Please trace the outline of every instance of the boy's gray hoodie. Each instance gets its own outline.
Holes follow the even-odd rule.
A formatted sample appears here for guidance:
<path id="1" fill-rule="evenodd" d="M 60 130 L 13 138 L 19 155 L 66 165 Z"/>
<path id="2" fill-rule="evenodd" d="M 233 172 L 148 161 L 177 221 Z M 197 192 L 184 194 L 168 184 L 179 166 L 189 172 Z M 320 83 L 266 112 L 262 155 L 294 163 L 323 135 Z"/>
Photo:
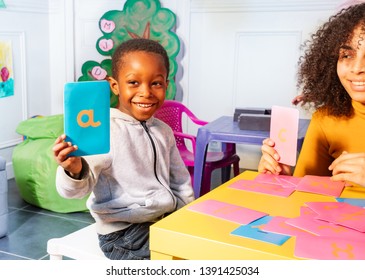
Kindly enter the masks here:
<path id="1" fill-rule="evenodd" d="M 194 197 L 190 176 L 181 158 L 175 143 L 175 139 L 172 130 L 168 125 L 153 117 L 143 123 L 116 109 L 111 108 L 110 139 L 110 153 L 83 157 L 83 168 L 80 180 L 70 178 L 62 167 L 57 167 L 56 186 L 60 195 L 67 198 L 81 198 L 90 194 L 87 205 L 96 221 L 98 234 L 106 234 L 126 228 L 132 223 L 139 223 L 156 220 L 165 214 L 170 213 L 192 201 Z"/>

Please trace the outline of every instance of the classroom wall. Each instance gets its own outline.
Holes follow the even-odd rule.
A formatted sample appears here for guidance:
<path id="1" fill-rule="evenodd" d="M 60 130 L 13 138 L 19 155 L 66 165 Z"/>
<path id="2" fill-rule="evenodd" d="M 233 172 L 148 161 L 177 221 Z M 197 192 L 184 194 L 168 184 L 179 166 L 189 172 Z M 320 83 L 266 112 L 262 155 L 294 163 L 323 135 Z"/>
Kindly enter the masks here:
<path id="1" fill-rule="evenodd" d="M 48 1 L 34 0 L 35 1 L 15 0 L 5 0 L 6 8 L 0 10 L 0 41 L 6 42 L 10 42 L 12 49 L 13 70 L 14 78 L 14 95 L 2 98 L 0 98 L 0 155 L 4 157 L 7 161 L 7 173 L 9 178 L 13 177 L 12 163 L 11 162 L 13 148 L 22 141 L 22 137 L 15 132 L 15 130 L 19 122 L 29 117 L 37 114 L 48 115 L 52 112 L 50 107 L 51 95 L 50 90 L 51 86 L 50 82 L 49 45 L 49 12 Z"/>
<path id="2" fill-rule="evenodd" d="M 291 0 L 283 1 L 269 0 L 257 1 L 253 0 L 239 1 L 211 1 L 197 0 L 191 1 L 189 26 L 190 30 L 189 38 L 187 42 L 188 60 L 185 71 L 187 74 L 184 101 L 199 117 L 209 121 L 213 120 L 222 115 L 233 115 L 235 108 L 244 107 L 258 107 L 271 108 L 272 105 L 291 106 L 291 100 L 299 93 L 296 87 L 296 78 L 297 62 L 300 55 L 300 46 L 320 24 L 327 20 L 337 9 L 343 1 L 335 0 Z M 237 149 L 241 159 L 240 164 L 242 168 L 256 169 L 261 155 L 260 146 L 238 145 Z M 309 114 L 301 110 L 301 117 L 310 118 Z"/>
<path id="3" fill-rule="evenodd" d="M 207 0 L 162 0 L 162 6 L 171 9 L 177 16 L 176 32 L 181 41 L 181 49 L 178 57 L 179 69 L 176 78 L 178 88 L 176 98 L 189 106 L 200 118 L 210 121 L 222 115 L 232 115 L 236 107 L 250 106 L 257 107 L 270 107 L 274 105 L 290 106 L 290 100 L 298 93 L 295 87 L 296 62 L 300 54 L 299 46 L 315 28 L 329 17 L 343 1 L 337 0 Z M 13 177 L 11 160 L 12 150 L 22 139 L 14 130 L 19 122 L 34 115 L 49 115 L 62 113 L 63 87 L 65 82 L 75 80 L 79 77 L 82 64 L 88 60 L 100 61 L 101 57 L 95 47 L 95 42 L 101 35 L 98 25 L 99 18 L 106 12 L 113 9 L 122 10 L 125 1 L 109 0 L 5 0 L 6 9 L 0 9 L 0 40 L 11 40 L 13 45 L 14 74 L 15 78 L 15 93 L 13 97 L 0 98 L 0 155 L 7 159 L 8 178 Z M 241 168 L 255 168 L 260 154 L 259 147 L 239 145 L 238 150 L 241 157 Z M 186 124 L 190 132 L 195 133 L 198 127 Z M 309 117 L 302 112 L 302 117 Z"/>

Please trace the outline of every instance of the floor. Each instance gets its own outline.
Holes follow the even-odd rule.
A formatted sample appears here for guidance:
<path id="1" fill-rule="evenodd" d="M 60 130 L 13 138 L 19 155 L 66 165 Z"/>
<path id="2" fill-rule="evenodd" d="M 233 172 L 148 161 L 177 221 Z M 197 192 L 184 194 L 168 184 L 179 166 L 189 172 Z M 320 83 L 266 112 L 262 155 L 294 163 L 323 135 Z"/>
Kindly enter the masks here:
<path id="1" fill-rule="evenodd" d="M 31 205 L 26 202 L 20 197 L 19 192 L 14 179 L 8 180 L 9 228 L 8 235 L 0 239 L 0 260 L 49 260 L 49 256 L 47 253 L 47 241 L 52 238 L 60 237 L 93 223 L 93 219 L 88 212 L 84 212 L 63 214 L 49 211 Z"/>
<path id="2" fill-rule="evenodd" d="M 84 227 L 94 222 L 94 220 L 88 212 L 84 212 L 63 214 L 53 212 L 33 206 L 24 201 L 19 194 L 18 188 L 14 179 L 9 179 L 8 184 L 9 228 L 8 235 L 0 239 L 0 260 L 49 260 L 49 256 L 47 253 L 47 241 L 52 238 L 61 237 Z M 212 189 L 221 184 L 220 173 L 216 169 L 212 175 Z"/>

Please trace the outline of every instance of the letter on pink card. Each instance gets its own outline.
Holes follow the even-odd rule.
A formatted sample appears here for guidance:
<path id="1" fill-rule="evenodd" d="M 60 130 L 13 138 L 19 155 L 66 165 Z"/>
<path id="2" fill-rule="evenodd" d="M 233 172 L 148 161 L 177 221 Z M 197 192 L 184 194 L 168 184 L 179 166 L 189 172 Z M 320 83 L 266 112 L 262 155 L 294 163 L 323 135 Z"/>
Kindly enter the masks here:
<path id="1" fill-rule="evenodd" d="M 294 251 L 295 256 L 302 258 L 310 259 L 325 260 L 365 260 L 365 243 L 362 241 L 342 239 L 343 238 L 322 237 L 306 235 L 296 237 L 295 253 Z"/>
<path id="2" fill-rule="evenodd" d="M 313 217 L 317 216 L 317 213 L 312 210 L 311 208 L 304 206 L 303 205 L 300 209 L 300 215 L 303 216 L 309 217 Z"/>

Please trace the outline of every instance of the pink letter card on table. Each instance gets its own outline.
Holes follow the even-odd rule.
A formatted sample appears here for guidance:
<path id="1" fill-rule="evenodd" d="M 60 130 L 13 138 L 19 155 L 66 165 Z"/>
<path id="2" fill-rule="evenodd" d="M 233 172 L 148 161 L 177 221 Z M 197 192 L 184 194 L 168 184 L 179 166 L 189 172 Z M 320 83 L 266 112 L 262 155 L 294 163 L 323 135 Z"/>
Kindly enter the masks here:
<path id="1" fill-rule="evenodd" d="M 254 181 L 265 183 L 276 184 L 280 185 L 285 188 L 294 188 L 298 185 L 301 180 L 301 178 L 287 175 L 278 175 L 262 173 L 259 173 L 254 179 Z"/>
<path id="2" fill-rule="evenodd" d="M 345 182 L 337 182 L 331 181 L 330 177 L 322 176 L 305 175 L 302 179 L 297 186 L 296 189 L 298 191 L 308 192 L 313 193 L 336 197 L 340 196 L 345 186 Z"/>
<path id="3" fill-rule="evenodd" d="M 211 200 L 206 200 L 192 205 L 188 207 L 189 210 L 205 214 L 222 219 L 223 219 L 240 224 L 248 224 L 260 218 L 269 215 L 266 213 L 262 212 L 240 206 L 235 205 L 215 200 L 209 199 Z"/>
<path id="4" fill-rule="evenodd" d="M 357 240 L 365 242 L 365 233 L 360 232 L 344 226 L 338 225 L 311 217 L 300 216 L 295 218 L 290 218 L 286 220 L 286 223 L 293 226 L 309 232 L 315 235 L 319 236 L 323 236 L 353 240 Z"/>
<path id="5" fill-rule="evenodd" d="M 296 188 L 297 184 L 298 185 L 302 178 L 292 176 L 284 175 L 277 175 L 278 178 L 277 178 L 279 182 L 280 182 L 283 187 L 292 187 Z"/>
<path id="6" fill-rule="evenodd" d="M 285 197 L 291 196 L 290 195 L 296 190 L 293 188 L 285 188 L 278 184 L 264 183 L 259 182 L 254 180 L 246 180 L 242 179 L 237 181 L 236 181 L 228 186 L 228 188 L 230 188 L 247 191 L 260 193 L 278 196 Z"/>
<path id="7" fill-rule="evenodd" d="M 278 106 L 272 106 L 271 118 L 270 129 L 270 137 L 275 143 L 275 148 L 280 157 L 279 163 L 287 164 L 291 166 L 295 166 L 296 162 L 297 152 L 298 128 L 299 124 L 299 112 L 297 109 Z"/>
<path id="8" fill-rule="evenodd" d="M 315 212 L 310 208 L 306 206 L 301 206 L 300 209 L 300 216 L 307 217 L 311 217 L 313 218 L 317 216 L 317 213 Z"/>
<path id="9" fill-rule="evenodd" d="M 326 237 L 322 237 L 307 235 L 302 235 L 298 237 L 297 235 L 295 248 L 294 255 L 301 258 L 313 259 L 322 260 L 365 260 L 365 243 L 361 241 L 355 240 L 349 240 L 340 238 Z"/>
<path id="10" fill-rule="evenodd" d="M 262 226 L 262 230 L 266 231 L 271 232 L 288 235 L 293 236 L 304 235 L 309 234 L 311 234 L 301 229 L 288 224 L 287 222 L 288 218 L 280 216 L 275 216 L 266 224 Z"/>
<path id="11" fill-rule="evenodd" d="M 322 220 L 346 227 L 365 233 L 365 209 L 361 207 L 352 205 L 346 203 L 338 202 L 307 202 L 306 204 L 314 211 L 319 215 L 315 218 L 321 220 Z"/>

